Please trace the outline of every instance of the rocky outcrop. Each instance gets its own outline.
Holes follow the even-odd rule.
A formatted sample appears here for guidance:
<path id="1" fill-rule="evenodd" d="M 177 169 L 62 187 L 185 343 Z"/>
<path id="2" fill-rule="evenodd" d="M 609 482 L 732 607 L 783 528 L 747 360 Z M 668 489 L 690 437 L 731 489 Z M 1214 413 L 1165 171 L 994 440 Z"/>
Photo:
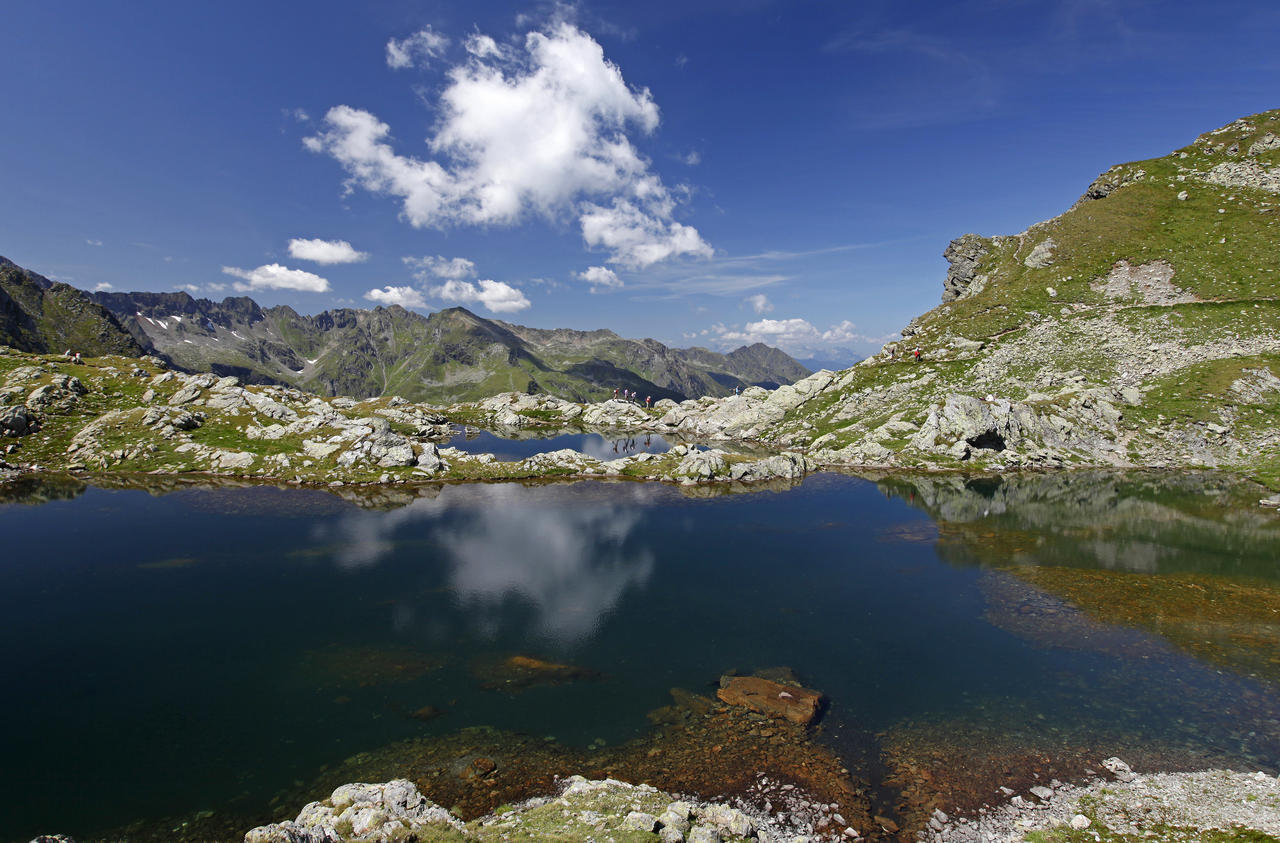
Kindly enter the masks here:
<path id="1" fill-rule="evenodd" d="M 942 302 L 946 303 L 980 291 L 985 284 L 986 276 L 977 274 L 977 267 L 982 258 L 988 254 L 989 250 L 985 239 L 975 234 L 966 234 L 950 242 L 942 256 L 948 261 L 949 267 L 944 283 Z"/>
<path id="2" fill-rule="evenodd" d="M 1104 199 L 1120 188 L 1145 176 L 1146 172 L 1140 169 L 1136 170 L 1123 165 L 1117 165 L 1098 176 L 1088 187 L 1083 195 L 1072 206 L 1072 210 L 1088 202 Z"/>
<path id="3" fill-rule="evenodd" d="M 574 775 L 565 780 L 556 796 L 534 798 L 466 824 L 424 797 L 411 782 L 401 779 L 382 784 L 348 784 L 335 789 L 329 798 L 306 805 L 295 820 L 255 828 L 244 836 L 245 843 L 403 843 L 407 841 L 479 841 L 487 843 L 510 840 L 651 840 L 666 843 L 719 843 L 754 841 L 769 843 L 847 839 L 858 834 L 797 834 L 784 817 L 772 818 L 764 812 L 751 813 L 727 804 L 679 799 L 648 785 L 634 785 L 613 779 L 590 780 Z"/>
<path id="4" fill-rule="evenodd" d="M 245 843 L 344 843 L 351 841 L 374 843 L 398 843 L 408 840 L 461 838 L 463 824 L 446 810 L 424 798 L 412 782 L 400 779 L 382 784 L 350 784 L 339 787 L 325 800 L 309 803 L 294 820 L 253 829 L 244 836 Z"/>
<path id="5" fill-rule="evenodd" d="M 29 435 L 39 430 L 40 424 L 38 415 L 28 407 L 24 405 L 10 407 L 0 407 L 0 435 L 14 438 Z"/>
<path id="6" fill-rule="evenodd" d="M 1034 247 L 1022 263 L 1029 268 L 1037 269 L 1046 268 L 1054 263 L 1053 252 L 1056 247 L 1055 241 L 1051 238 L 1046 238 Z"/>

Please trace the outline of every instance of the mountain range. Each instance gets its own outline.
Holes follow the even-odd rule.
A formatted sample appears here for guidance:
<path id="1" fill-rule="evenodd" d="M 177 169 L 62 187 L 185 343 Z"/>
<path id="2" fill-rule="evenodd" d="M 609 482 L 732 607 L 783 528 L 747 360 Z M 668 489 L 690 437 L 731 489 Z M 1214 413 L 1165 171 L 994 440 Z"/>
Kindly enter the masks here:
<path id="1" fill-rule="evenodd" d="M 158 354 L 187 371 L 239 376 L 244 382 L 293 386 L 327 396 L 342 395 L 364 398 L 393 393 L 412 400 L 440 403 L 480 399 L 503 391 L 543 392 L 578 401 L 598 400 L 621 388 L 655 399 L 726 395 L 752 385 L 775 387 L 805 377 L 810 371 L 778 349 L 758 343 L 724 354 L 703 348 L 673 349 L 653 339 L 629 340 L 607 330 L 536 329 L 483 318 L 460 307 L 423 316 L 395 305 L 368 310 L 343 308 L 306 316 L 286 306 L 263 308 L 249 297 L 229 297 L 219 302 L 194 298 L 184 292 L 88 293 L 51 281 L 0 257 L 0 342 L 21 350 L 51 353 L 72 349 L 88 354 Z"/>

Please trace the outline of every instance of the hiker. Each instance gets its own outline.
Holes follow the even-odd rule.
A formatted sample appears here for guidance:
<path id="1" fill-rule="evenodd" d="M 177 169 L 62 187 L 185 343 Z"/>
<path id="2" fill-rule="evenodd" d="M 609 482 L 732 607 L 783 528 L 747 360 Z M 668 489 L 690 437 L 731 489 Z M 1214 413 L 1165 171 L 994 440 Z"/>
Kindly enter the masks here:
<path id="1" fill-rule="evenodd" d="M 651 405 L 652 399 L 651 395 L 646 397 L 645 405 L 648 409 Z"/>
<path id="2" fill-rule="evenodd" d="M 914 361 L 918 363 L 921 358 L 921 349 L 918 347 L 916 347 L 913 353 Z"/>
<path id="3" fill-rule="evenodd" d="M 75 352 L 72 358 L 72 362 L 76 364 L 82 364 L 82 360 L 80 352 Z"/>
<path id="4" fill-rule="evenodd" d="M 735 386 L 734 393 L 735 396 L 738 396 L 740 393 L 740 386 Z"/>
<path id="5" fill-rule="evenodd" d="M 618 396 L 619 388 L 614 387 L 613 392 L 613 400 L 617 400 Z"/>

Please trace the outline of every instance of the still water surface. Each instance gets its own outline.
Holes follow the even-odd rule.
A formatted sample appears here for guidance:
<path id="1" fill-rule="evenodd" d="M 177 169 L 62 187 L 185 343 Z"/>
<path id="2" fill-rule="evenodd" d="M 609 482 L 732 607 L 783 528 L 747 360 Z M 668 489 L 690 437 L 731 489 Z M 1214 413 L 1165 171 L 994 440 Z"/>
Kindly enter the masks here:
<path id="1" fill-rule="evenodd" d="M 588 432 L 560 434 L 547 437 L 542 431 L 532 430 L 523 438 L 503 437 L 473 428 L 461 428 L 447 441 L 447 446 L 454 447 L 469 453 L 491 453 L 500 461 L 518 461 L 534 455 L 565 449 L 570 449 L 601 460 L 611 460 L 642 453 L 662 454 L 672 447 L 661 435 L 644 433 L 608 435 Z"/>
<path id="2" fill-rule="evenodd" d="M 580 746 L 627 741 L 649 728 L 646 712 L 669 703 L 673 686 L 710 694 L 720 674 L 785 665 L 832 700 L 825 739 L 856 768 L 887 746 L 900 754 L 928 736 L 997 733 L 1030 743 L 1052 730 L 1058 745 L 1101 740 L 1140 748 L 1171 766 L 1229 762 L 1274 773 L 1280 761 L 1280 614 L 1280 536 L 1274 516 L 1249 505 L 1249 494 L 1213 477 L 1066 474 L 987 481 L 894 477 L 879 482 L 822 474 L 791 490 L 697 498 L 658 484 L 458 485 L 428 490 L 404 507 L 370 510 L 314 490 L 190 489 L 166 494 L 89 488 L 66 500 L 0 504 L 0 670 L 8 686 L 0 698 L 0 782 L 10 795 L 5 832 L 16 839 L 54 830 L 83 837 L 140 818 L 209 810 L 259 814 L 275 792 L 313 779 L 321 767 L 401 739 L 484 724 Z M 504 694 L 482 688 L 477 671 L 514 653 L 598 669 L 604 678 Z M 427 723 L 409 716 L 426 705 L 445 713 Z"/>

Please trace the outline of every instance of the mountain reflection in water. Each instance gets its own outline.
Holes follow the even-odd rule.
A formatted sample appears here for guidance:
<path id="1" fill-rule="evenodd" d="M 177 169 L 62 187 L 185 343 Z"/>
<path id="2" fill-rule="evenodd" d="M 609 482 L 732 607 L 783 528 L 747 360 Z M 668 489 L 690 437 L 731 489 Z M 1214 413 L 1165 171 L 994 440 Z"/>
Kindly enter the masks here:
<path id="1" fill-rule="evenodd" d="M 1099 622 L 1146 630 L 1212 663 L 1280 684 L 1280 516 L 1256 504 L 1260 493 L 1255 486 L 1216 473 L 1164 473 L 1064 472 L 967 479 L 958 476 L 896 477 L 882 480 L 881 488 L 928 511 L 939 525 L 938 556 L 954 565 L 1005 569 L 1031 587 L 1030 596 L 1009 604 L 1008 588 L 993 581 L 987 586 L 992 603 L 1010 610 L 997 625 L 1069 646 L 1084 640 L 1067 620 L 1080 609 Z M 1056 596 L 1048 602 L 1033 595 L 1035 588 Z M 1042 615 L 1029 627 L 1027 616 Z"/>

